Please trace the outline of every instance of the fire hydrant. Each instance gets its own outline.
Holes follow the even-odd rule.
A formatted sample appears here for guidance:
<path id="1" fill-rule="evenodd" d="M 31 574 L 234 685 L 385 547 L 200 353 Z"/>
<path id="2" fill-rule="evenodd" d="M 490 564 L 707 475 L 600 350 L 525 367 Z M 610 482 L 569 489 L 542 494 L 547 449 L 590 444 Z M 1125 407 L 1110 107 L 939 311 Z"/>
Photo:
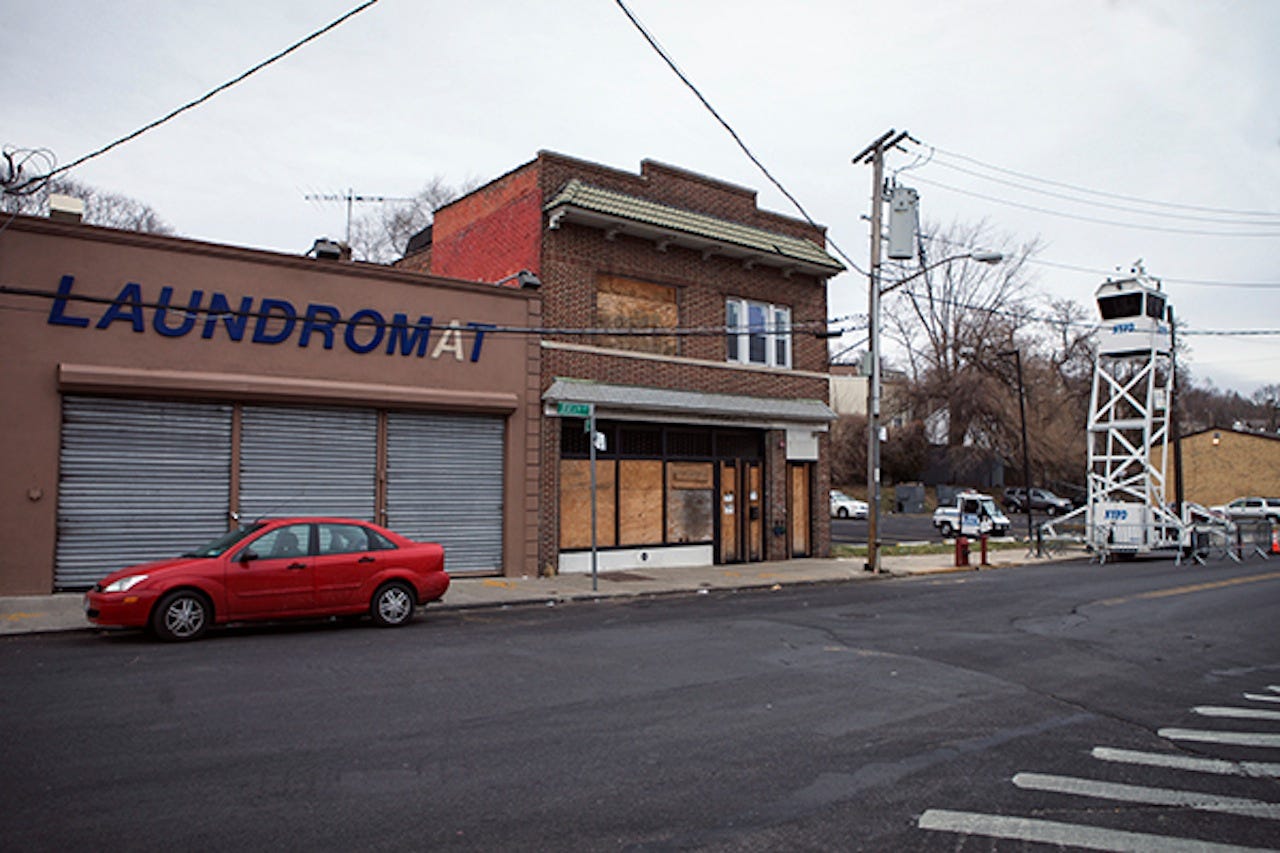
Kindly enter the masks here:
<path id="1" fill-rule="evenodd" d="M 956 537 L 955 542 L 955 567 L 968 567 L 970 558 L 969 549 L 969 541 L 967 537 L 961 535 Z"/>
<path id="2" fill-rule="evenodd" d="M 989 567 L 990 565 L 988 559 L 988 535 L 984 534 L 980 536 L 980 567 Z"/>

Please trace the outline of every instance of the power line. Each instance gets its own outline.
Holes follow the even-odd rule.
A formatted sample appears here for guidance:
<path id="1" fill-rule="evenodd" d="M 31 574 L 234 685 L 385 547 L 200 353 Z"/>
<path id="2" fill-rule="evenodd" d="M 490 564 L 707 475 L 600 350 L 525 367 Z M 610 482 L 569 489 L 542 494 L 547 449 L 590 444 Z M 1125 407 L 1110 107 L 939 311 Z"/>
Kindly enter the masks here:
<path id="1" fill-rule="evenodd" d="M 938 161 L 938 166 L 1005 186 L 1083 205 L 1147 216 L 1225 225 L 1235 225 L 1269 227 L 1280 225 L 1276 220 L 1240 219 L 1226 219 L 1221 216 L 1203 216 L 1191 214 L 1165 212 L 1156 210 L 1145 210 L 1131 206 L 1091 200 L 996 177 L 949 163 Z"/>
<path id="2" fill-rule="evenodd" d="M 1249 289 L 1280 289 L 1280 282 L 1244 282 L 1210 279 L 1184 278 L 1161 275 L 1156 277 L 1163 283 L 1215 287 Z M 1105 277 L 1115 277 L 1119 270 L 1096 268 L 1042 259 L 1027 255 L 1023 260 L 1028 263 Z M 978 251 L 981 247 L 970 246 L 937 234 L 926 235 L 926 239 L 954 247 L 962 251 Z"/>
<path id="3" fill-rule="evenodd" d="M 1024 321 L 1055 326 L 1064 326 L 1095 329 L 1103 324 L 1099 321 L 1085 321 L 1039 315 L 1030 311 L 1017 311 L 973 304 L 928 293 L 921 293 L 913 287 L 905 287 L 900 293 L 947 306 L 1017 319 Z M 1187 335 L 1221 337 L 1239 337 L 1280 336 L 1280 328 L 1268 329 L 1195 329 L 1191 327 L 1185 327 L 1179 323 L 1178 330 L 1179 335 Z"/>
<path id="4" fill-rule="evenodd" d="M 360 5 L 342 15 L 328 24 L 237 76 L 211 90 L 202 96 L 175 109 L 158 119 L 96 150 L 84 155 L 72 162 L 30 179 L 15 189 L 22 190 L 38 182 L 47 180 L 99 156 L 165 123 L 179 115 L 203 103 L 328 32 L 378 2 L 378 0 L 367 0 Z"/>
<path id="5" fill-rule="evenodd" d="M 941 182 L 915 176 L 914 181 L 982 200 L 1052 216 L 1114 227 L 1188 235 L 1223 237 L 1264 238 L 1273 239 L 1280 236 L 1280 221 L 1275 225 L 1276 231 L 1256 232 L 1212 231 L 1139 224 L 1084 216 L 1025 204 L 958 188 Z"/>
<path id="6" fill-rule="evenodd" d="M 712 337 L 741 334 L 802 335 L 826 335 L 835 321 L 795 321 L 784 328 L 758 328 L 750 326 L 646 327 L 556 327 L 477 324 L 473 326 L 436 325 L 390 320 L 377 321 L 370 318 L 353 319 L 340 317 L 331 319 L 326 316 L 317 321 L 325 326 L 377 329 L 453 331 L 495 334 L 632 337 Z M 142 309 L 161 311 L 186 319 L 205 318 L 206 322 L 217 322 L 231 318 L 250 320 L 308 322 L 307 318 L 268 311 L 243 310 L 232 308 L 223 309 L 139 300 L 120 301 L 116 298 L 78 294 L 65 294 L 51 291 L 0 285 L 0 294 L 74 303 L 119 306 L 125 310 Z M 0 306 L 0 310 L 28 311 L 16 306 Z M 858 319 L 855 314 L 841 320 Z"/>
<path id="7" fill-rule="evenodd" d="M 1122 194 L 1088 188 L 1065 182 L 1044 178 L 1027 173 L 1000 167 L 966 155 L 929 145 L 932 152 L 971 163 L 996 172 L 1036 182 L 1093 195 L 1152 206 L 1239 216 L 1280 217 L 1280 212 L 1272 211 L 1244 210 L 1185 204 L 1147 199 L 1136 196 Z"/>
<path id="8" fill-rule="evenodd" d="M 615 0 L 615 2 L 650 46 L 728 133 L 741 150 L 762 173 L 795 207 L 810 225 L 816 228 L 820 227 L 791 192 L 778 180 L 749 148 L 736 131 L 720 114 L 680 68 L 666 51 L 630 10 L 622 0 Z M 845 253 L 828 234 L 827 242 L 836 253 L 851 267 L 862 275 L 868 274 Z"/>

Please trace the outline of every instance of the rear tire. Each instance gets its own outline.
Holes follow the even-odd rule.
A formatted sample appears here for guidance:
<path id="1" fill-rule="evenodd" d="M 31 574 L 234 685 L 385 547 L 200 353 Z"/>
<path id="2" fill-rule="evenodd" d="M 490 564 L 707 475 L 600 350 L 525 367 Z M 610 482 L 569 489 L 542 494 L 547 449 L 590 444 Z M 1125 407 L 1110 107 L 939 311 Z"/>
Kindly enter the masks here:
<path id="1" fill-rule="evenodd" d="M 178 590 L 163 596 L 151 615 L 151 629 L 158 638 L 172 642 L 197 640 L 205 634 L 213 617 L 213 608 L 208 599 L 201 593 L 191 590 Z"/>
<path id="2" fill-rule="evenodd" d="M 837 517 L 843 519 L 847 519 L 850 514 L 848 509 L 843 507 L 839 507 L 837 511 Z"/>
<path id="3" fill-rule="evenodd" d="M 939 525 L 939 531 L 943 539 L 953 537 L 954 530 L 951 524 L 947 522 L 944 522 Z"/>
<path id="4" fill-rule="evenodd" d="M 416 596 L 414 590 L 404 581 L 391 581 L 378 588 L 371 600 L 370 611 L 373 622 L 380 627 L 399 627 L 409 622 L 413 615 L 416 604 Z"/>

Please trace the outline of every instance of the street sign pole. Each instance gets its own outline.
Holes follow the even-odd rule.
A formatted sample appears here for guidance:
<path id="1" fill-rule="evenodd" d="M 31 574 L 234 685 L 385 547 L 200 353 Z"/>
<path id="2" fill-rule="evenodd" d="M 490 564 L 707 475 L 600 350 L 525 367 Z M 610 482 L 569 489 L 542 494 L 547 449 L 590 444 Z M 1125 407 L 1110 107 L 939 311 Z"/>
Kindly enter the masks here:
<path id="1" fill-rule="evenodd" d="M 557 415 L 561 417 L 583 418 L 588 436 L 591 502 L 591 561 L 592 591 L 598 591 L 598 552 L 597 529 L 597 468 L 596 464 L 597 450 L 596 411 L 593 403 L 570 402 L 562 401 L 557 403 Z"/>
<path id="2" fill-rule="evenodd" d="M 593 592 L 598 590 L 597 511 L 597 482 L 596 459 L 596 423 L 594 406 L 590 406 L 587 420 L 590 454 L 591 521 L 591 562 L 592 588 Z"/>

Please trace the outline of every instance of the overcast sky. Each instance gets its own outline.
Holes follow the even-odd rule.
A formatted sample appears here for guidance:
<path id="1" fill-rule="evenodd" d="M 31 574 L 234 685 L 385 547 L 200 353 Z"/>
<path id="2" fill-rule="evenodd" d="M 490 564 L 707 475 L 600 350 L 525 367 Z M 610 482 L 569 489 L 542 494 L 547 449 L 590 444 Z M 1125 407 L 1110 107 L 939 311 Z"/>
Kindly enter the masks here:
<path id="1" fill-rule="evenodd" d="M 931 161 L 898 177 L 920 191 L 922 216 L 931 222 L 984 220 L 1010 240 L 1042 239 L 1038 287 L 1088 305 L 1106 273 L 1142 258 L 1192 332 L 1280 329 L 1280 4 L 1267 0 L 921 0 L 906 2 L 705 0 L 627 0 L 628 5 L 763 161 L 858 264 L 866 267 L 870 171 L 849 158 L 892 126 L 937 149 Z M 319 236 L 344 236 L 345 205 L 304 200 L 317 192 L 410 196 L 431 178 L 488 181 L 548 149 L 633 171 L 648 157 L 757 189 L 761 208 L 796 213 L 653 52 L 612 0 L 384 1 L 200 107 L 73 171 L 73 178 L 145 201 L 187 238 L 301 253 Z M 216 3 L 47 1 L 5 16 L 0 45 L 6 95 L 0 142 L 20 148 L 49 148 L 63 164 L 139 127 L 226 81 L 357 5 L 357 0 L 220 0 Z M 1193 377 L 1247 393 L 1280 379 L 1280 336 L 1189 336 Z M 851 271 L 830 282 L 830 316 L 866 313 L 866 279 Z M 1025 190 L 1029 186 L 1079 199 L 1078 187 L 1112 194 L 1083 196 L 1107 208 Z M 907 168 L 916 158 L 898 153 L 889 168 Z M 1151 206 L 1114 195 L 1183 206 Z"/>

